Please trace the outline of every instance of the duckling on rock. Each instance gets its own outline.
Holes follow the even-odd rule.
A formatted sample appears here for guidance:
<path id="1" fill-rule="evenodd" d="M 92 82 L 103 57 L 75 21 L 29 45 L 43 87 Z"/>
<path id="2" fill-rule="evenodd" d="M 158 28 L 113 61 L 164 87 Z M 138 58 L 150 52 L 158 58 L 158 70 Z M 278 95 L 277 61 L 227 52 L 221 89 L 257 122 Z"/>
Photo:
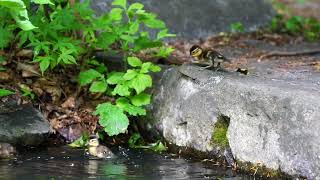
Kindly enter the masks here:
<path id="1" fill-rule="evenodd" d="M 14 157 L 16 153 L 16 149 L 11 145 L 7 143 L 0 143 L 0 159 L 5 159 Z"/>
<path id="2" fill-rule="evenodd" d="M 212 68 L 216 71 L 220 69 L 221 68 L 220 65 L 221 63 L 226 62 L 231 63 L 231 60 L 227 59 L 225 56 L 218 52 L 214 50 L 210 49 L 202 49 L 199 45 L 195 45 L 190 48 L 190 55 L 196 59 L 197 60 L 193 62 L 209 64 L 207 66 L 202 69 L 205 69 Z M 217 63 L 217 65 L 215 68 L 215 63 Z"/>
<path id="3" fill-rule="evenodd" d="M 90 138 L 88 146 L 88 151 L 90 155 L 100 158 L 111 158 L 115 156 L 110 149 L 105 146 L 101 145 L 100 144 L 97 135 L 91 135 Z"/>

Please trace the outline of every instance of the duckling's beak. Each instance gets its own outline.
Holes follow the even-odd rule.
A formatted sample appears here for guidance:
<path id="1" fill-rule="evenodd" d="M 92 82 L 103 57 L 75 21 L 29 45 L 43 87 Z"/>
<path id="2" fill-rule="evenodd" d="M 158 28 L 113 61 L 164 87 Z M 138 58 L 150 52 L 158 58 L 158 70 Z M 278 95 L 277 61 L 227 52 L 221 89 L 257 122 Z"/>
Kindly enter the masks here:
<path id="1" fill-rule="evenodd" d="M 199 56 L 192 56 L 193 58 L 191 60 L 192 63 L 200 63 L 200 61 Z"/>

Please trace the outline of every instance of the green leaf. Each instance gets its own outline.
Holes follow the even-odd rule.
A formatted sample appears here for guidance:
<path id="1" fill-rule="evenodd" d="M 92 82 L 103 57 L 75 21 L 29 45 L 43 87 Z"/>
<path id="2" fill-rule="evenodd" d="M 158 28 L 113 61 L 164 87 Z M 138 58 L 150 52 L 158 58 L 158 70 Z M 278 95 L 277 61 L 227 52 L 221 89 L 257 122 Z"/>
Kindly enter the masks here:
<path id="1" fill-rule="evenodd" d="M 134 3 L 130 5 L 128 9 L 128 11 L 136 10 L 140 10 L 144 8 L 144 5 L 140 3 Z"/>
<path id="2" fill-rule="evenodd" d="M 129 139 L 128 142 L 130 148 L 136 148 L 145 144 L 145 141 L 144 143 L 143 139 L 139 133 L 133 133 Z"/>
<path id="3" fill-rule="evenodd" d="M 99 47 L 105 49 L 103 48 L 107 48 L 111 45 L 117 40 L 118 36 L 116 34 L 108 32 L 102 32 L 98 38 L 98 40 L 97 44 Z"/>
<path id="4" fill-rule="evenodd" d="M 134 51 L 136 52 L 140 50 L 145 49 L 157 47 L 161 47 L 162 46 L 162 42 L 157 40 L 156 41 L 152 40 L 147 36 L 141 36 L 137 38 L 134 43 L 135 47 L 134 46 Z"/>
<path id="5" fill-rule="evenodd" d="M 66 64 L 76 64 L 76 61 L 74 56 L 73 53 L 75 53 L 75 49 L 67 49 L 63 48 L 60 55 L 59 56 L 57 60 L 59 64 L 60 61 L 62 61 Z"/>
<path id="6" fill-rule="evenodd" d="M 114 8 L 110 11 L 109 15 L 110 19 L 116 21 L 121 21 L 122 19 L 122 15 L 123 9 L 118 8 Z"/>
<path id="7" fill-rule="evenodd" d="M 131 80 L 131 82 L 130 86 L 135 89 L 136 93 L 139 94 L 143 91 L 148 87 L 152 87 L 152 79 L 150 75 L 146 74 L 140 74 L 135 77 L 135 78 Z"/>
<path id="8" fill-rule="evenodd" d="M 103 81 L 96 81 L 92 83 L 89 90 L 91 91 L 89 92 L 98 93 L 102 93 L 106 91 L 107 89 L 107 83 Z"/>
<path id="9" fill-rule="evenodd" d="M 40 63 L 40 69 L 42 73 L 42 74 L 49 68 L 50 64 L 50 58 L 46 57 L 42 57 L 38 56 L 37 58 Z"/>
<path id="10" fill-rule="evenodd" d="M 22 0 L 0 0 L 0 6 L 3 6 L 10 9 L 10 13 L 12 17 L 13 17 L 20 28 L 26 31 L 31 30 L 36 28 L 37 27 L 33 26 L 29 19 L 25 4 L 24 3 Z"/>
<path id="11" fill-rule="evenodd" d="M 168 34 L 168 29 L 164 29 L 160 31 L 159 31 L 157 35 L 157 39 L 159 40 L 166 37 L 176 37 L 176 35 L 174 34 Z"/>
<path id="12" fill-rule="evenodd" d="M 89 139 L 89 134 L 88 132 L 84 132 L 81 136 L 82 137 L 80 137 L 73 142 L 74 143 L 69 144 L 70 147 L 77 148 L 82 148 L 87 146 Z"/>
<path id="13" fill-rule="evenodd" d="M 152 96 L 146 93 L 141 93 L 137 95 L 136 95 L 131 98 L 131 103 L 136 106 L 141 106 L 150 104 L 151 97 Z"/>
<path id="14" fill-rule="evenodd" d="M 134 77 L 138 75 L 138 72 L 134 71 L 136 70 L 129 69 L 123 77 L 125 80 L 130 80 L 134 78 Z"/>
<path id="15" fill-rule="evenodd" d="M 161 67 L 157 65 L 152 64 L 150 68 L 149 69 L 150 71 L 155 72 L 160 72 L 161 71 Z"/>
<path id="16" fill-rule="evenodd" d="M 141 67 L 140 73 L 148 73 L 149 71 L 150 66 L 151 68 L 152 63 L 150 62 L 145 62 L 147 63 L 143 63 Z"/>
<path id="17" fill-rule="evenodd" d="M 142 63 L 140 59 L 136 57 L 128 57 L 127 60 L 129 65 L 133 67 L 137 67 L 142 65 Z"/>
<path id="18" fill-rule="evenodd" d="M 233 32 L 244 32 L 245 29 L 242 23 L 240 22 L 235 22 L 237 23 L 233 23 L 230 25 L 232 33 Z"/>
<path id="19" fill-rule="evenodd" d="M 135 41 L 133 40 L 135 40 L 133 36 L 124 34 L 120 36 L 120 38 L 128 42 L 132 42 L 131 43 Z"/>
<path id="20" fill-rule="evenodd" d="M 33 2 L 37 4 L 42 4 L 40 5 L 47 4 L 54 5 L 54 3 L 53 3 L 49 0 L 31 0 L 31 2 Z"/>
<path id="21" fill-rule="evenodd" d="M 13 36 L 13 31 L 11 31 L 7 28 L 4 28 L 0 27 L 0 49 L 6 48 L 13 39 L 14 35 Z"/>
<path id="22" fill-rule="evenodd" d="M 113 6 L 121 6 L 122 8 L 126 9 L 127 1 L 128 0 L 114 0 L 112 3 Z"/>
<path id="23" fill-rule="evenodd" d="M 21 0 L 0 0 L 0 6 L 3 6 L 9 8 L 13 10 L 24 10 L 26 8 L 24 2 Z"/>
<path id="24" fill-rule="evenodd" d="M 159 153 L 166 151 L 167 149 L 167 147 L 159 140 L 155 143 L 149 144 L 151 150 L 155 151 L 156 152 L 161 152 Z"/>
<path id="25" fill-rule="evenodd" d="M 121 72 L 112 72 L 108 74 L 108 76 L 107 83 L 113 85 L 117 84 L 122 81 L 124 80 L 123 77 L 125 73 Z"/>
<path id="26" fill-rule="evenodd" d="M 123 97 L 119 98 L 118 98 L 116 102 L 116 105 L 121 108 L 129 114 L 133 116 L 142 115 L 140 116 L 146 115 L 146 110 L 144 108 L 135 106 L 131 104 L 130 103 L 128 99 Z"/>
<path id="27" fill-rule="evenodd" d="M 160 47 L 160 48 L 156 56 L 158 57 L 162 57 L 165 58 L 169 56 L 174 50 L 175 49 L 171 47 L 167 47 L 164 46 Z"/>
<path id="28" fill-rule="evenodd" d="M 117 94 L 121 96 L 130 96 L 130 92 L 129 89 L 130 87 L 126 84 L 117 84 L 112 93 L 113 97 L 114 96 Z"/>
<path id="29" fill-rule="evenodd" d="M 156 19 L 147 19 L 143 21 L 147 27 L 154 29 L 161 29 L 166 28 L 165 23 L 163 21 Z"/>
<path id="30" fill-rule="evenodd" d="M 10 95 L 15 94 L 15 92 L 5 89 L 2 89 L 1 87 L 0 92 L 0 97 L 2 97 Z"/>
<path id="31" fill-rule="evenodd" d="M 139 29 L 139 25 L 140 25 L 139 21 L 136 21 L 131 24 L 130 25 L 128 33 L 131 34 L 135 34 Z"/>
<path id="32" fill-rule="evenodd" d="M 116 106 L 109 103 L 104 103 L 98 105 L 95 112 L 94 113 L 95 115 L 99 115 L 99 121 L 100 125 L 104 127 L 104 129 L 108 134 L 110 136 L 117 135 L 126 131 L 129 124 L 129 121 L 127 117 L 124 113 L 122 109 Z"/>
<path id="33" fill-rule="evenodd" d="M 80 86 L 82 86 L 86 85 L 90 83 L 97 78 L 104 76 L 98 72 L 97 71 L 93 69 L 89 69 L 89 70 L 82 72 L 80 72 L 79 77 Z"/>

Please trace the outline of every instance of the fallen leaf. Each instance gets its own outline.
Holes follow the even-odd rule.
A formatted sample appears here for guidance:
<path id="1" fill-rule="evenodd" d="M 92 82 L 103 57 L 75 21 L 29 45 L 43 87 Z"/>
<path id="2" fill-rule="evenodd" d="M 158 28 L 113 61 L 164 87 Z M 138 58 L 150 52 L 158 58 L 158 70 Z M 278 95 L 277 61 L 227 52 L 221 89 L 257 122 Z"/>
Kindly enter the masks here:
<path id="1" fill-rule="evenodd" d="M 23 49 L 19 51 L 16 55 L 18 57 L 23 57 L 32 58 L 33 56 L 33 51 L 29 49 Z"/>
<path id="2" fill-rule="evenodd" d="M 62 104 L 61 105 L 62 108 L 75 108 L 76 104 L 75 97 L 71 96 Z"/>
<path id="3" fill-rule="evenodd" d="M 10 76 L 10 74 L 6 72 L 0 72 L 0 83 L 7 82 L 11 81 L 12 80 L 12 76 Z"/>
<path id="4" fill-rule="evenodd" d="M 38 68 L 34 65 L 26 64 L 22 63 L 18 63 L 17 65 L 17 69 L 22 71 L 22 77 L 27 77 L 25 78 L 32 77 L 37 77 L 41 76 L 41 75 L 38 70 Z"/>

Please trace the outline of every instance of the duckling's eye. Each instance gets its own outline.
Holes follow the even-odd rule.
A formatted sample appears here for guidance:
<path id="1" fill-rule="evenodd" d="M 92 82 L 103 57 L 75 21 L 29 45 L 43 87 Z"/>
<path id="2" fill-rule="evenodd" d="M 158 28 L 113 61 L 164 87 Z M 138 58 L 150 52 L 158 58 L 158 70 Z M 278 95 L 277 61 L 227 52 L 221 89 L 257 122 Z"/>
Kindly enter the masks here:
<path id="1" fill-rule="evenodd" d="M 197 49 L 193 51 L 192 50 L 192 55 L 198 54 L 196 53 L 200 50 Z"/>

